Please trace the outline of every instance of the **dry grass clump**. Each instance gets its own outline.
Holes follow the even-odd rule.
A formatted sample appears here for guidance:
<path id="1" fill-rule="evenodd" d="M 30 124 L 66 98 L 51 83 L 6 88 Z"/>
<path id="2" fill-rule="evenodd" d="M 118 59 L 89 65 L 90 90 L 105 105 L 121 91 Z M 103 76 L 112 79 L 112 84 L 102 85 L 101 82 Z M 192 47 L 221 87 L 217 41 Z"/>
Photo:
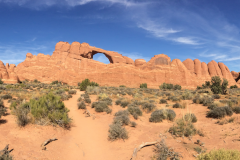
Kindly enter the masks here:
<path id="1" fill-rule="evenodd" d="M 91 103 L 91 99 L 89 98 L 85 98 L 84 101 L 89 104 Z"/>
<path id="2" fill-rule="evenodd" d="M 172 121 L 173 121 L 176 116 L 176 114 L 173 110 L 169 109 L 163 109 L 159 110 L 156 110 L 152 113 L 150 119 L 149 117 L 149 122 L 156 122 L 154 123 L 160 122 L 165 119 Z"/>
<path id="3" fill-rule="evenodd" d="M 235 119 L 235 117 L 230 117 L 232 118 L 222 120 L 218 120 L 216 123 L 220 125 L 228 124 L 229 123 L 233 123 Z"/>
<path id="4" fill-rule="evenodd" d="M 184 137 L 182 136 L 188 137 L 196 134 L 197 132 L 197 131 L 192 123 L 192 119 L 187 119 L 181 118 L 183 119 L 179 119 L 175 122 L 177 123 L 173 125 L 169 130 L 169 132 L 173 135 L 179 136 L 180 137 Z"/>
<path id="5" fill-rule="evenodd" d="M 223 149 L 219 149 L 217 150 L 213 150 L 208 153 L 202 154 L 201 154 L 196 158 L 199 160 L 239 160 L 240 158 L 240 151 L 236 150 L 229 150 Z"/>
<path id="6" fill-rule="evenodd" d="M 191 121 L 193 123 L 197 122 L 197 118 L 194 113 L 187 113 L 186 115 L 185 113 L 184 120 L 187 121 Z"/>
<path id="7" fill-rule="evenodd" d="M 217 107 L 212 110 L 211 110 L 207 113 L 207 117 L 216 118 L 224 118 L 226 116 L 232 116 L 233 114 L 233 112 L 231 108 L 227 106 L 223 106 L 225 107 Z"/>

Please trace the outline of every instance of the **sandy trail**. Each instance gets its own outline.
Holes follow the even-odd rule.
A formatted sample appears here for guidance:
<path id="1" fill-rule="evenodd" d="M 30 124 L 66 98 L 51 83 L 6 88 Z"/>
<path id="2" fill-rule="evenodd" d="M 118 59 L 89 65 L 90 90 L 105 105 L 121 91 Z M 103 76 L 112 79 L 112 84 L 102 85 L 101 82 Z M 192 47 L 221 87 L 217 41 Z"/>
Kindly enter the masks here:
<path id="1" fill-rule="evenodd" d="M 73 127 L 72 127 L 70 132 L 69 132 L 68 136 L 65 137 L 66 142 L 65 144 L 67 148 L 65 154 L 66 154 L 66 158 L 74 160 L 80 159 L 93 160 L 100 159 L 98 160 L 105 159 L 114 159 L 114 155 L 110 152 L 109 153 L 108 142 L 107 137 L 108 131 L 108 127 L 111 122 L 105 124 L 101 123 L 96 119 L 95 120 L 89 116 L 87 119 L 83 113 L 83 110 L 78 110 L 76 104 L 77 100 L 83 92 L 77 92 L 77 96 L 75 94 L 71 100 L 64 102 L 66 107 L 70 109 L 69 115 L 73 120 Z M 71 150 L 71 152 L 68 151 Z"/>

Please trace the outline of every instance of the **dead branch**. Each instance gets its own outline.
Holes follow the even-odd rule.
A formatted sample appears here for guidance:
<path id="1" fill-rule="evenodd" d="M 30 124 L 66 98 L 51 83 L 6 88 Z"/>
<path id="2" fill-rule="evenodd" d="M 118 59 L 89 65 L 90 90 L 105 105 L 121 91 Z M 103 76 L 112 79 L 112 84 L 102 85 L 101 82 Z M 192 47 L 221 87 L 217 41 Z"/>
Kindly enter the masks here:
<path id="1" fill-rule="evenodd" d="M 155 145 L 156 144 L 160 142 L 158 141 L 154 141 L 156 142 L 146 142 L 140 145 L 139 147 L 135 148 L 132 156 L 131 160 L 136 160 L 137 156 L 137 152 L 141 150 L 143 148 L 147 146 Z"/>
<path id="2" fill-rule="evenodd" d="M 86 117 L 93 117 L 94 120 L 95 118 L 96 117 L 92 114 L 86 109 L 83 114 L 86 114 Z"/>
<path id="3" fill-rule="evenodd" d="M 42 150 L 46 150 L 46 147 L 45 146 L 51 142 L 54 141 L 59 140 L 56 138 L 52 138 L 54 139 L 49 139 L 42 143 L 41 148 L 42 146 Z"/>

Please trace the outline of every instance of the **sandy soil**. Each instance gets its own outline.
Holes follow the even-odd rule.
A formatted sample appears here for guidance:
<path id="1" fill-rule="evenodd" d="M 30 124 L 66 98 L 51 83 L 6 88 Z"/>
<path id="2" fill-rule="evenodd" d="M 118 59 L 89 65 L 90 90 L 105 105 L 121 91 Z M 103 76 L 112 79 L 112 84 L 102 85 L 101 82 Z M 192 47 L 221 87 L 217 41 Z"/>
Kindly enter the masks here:
<path id="1" fill-rule="evenodd" d="M 82 113 L 85 111 L 77 109 L 77 100 L 83 92 L 78 92 L 69 100 L 64 102 L 66 107 L 70 109 L 69 115 L 73 120 L 72 126 L 70 130 L 65 130 L 59 127 L 33 125 L 33 124 L 27 126 L 23 128 L 19 128 L 16 123 L 13 115 L 9 114 L 1 118 L 0 123 L 0 149 L 4 148 L 6 144 L 10 144 L 10 148 L 13 148 L 12 155 L 18 160 L 36 160 L 34 159 L 43 160 L 47 159 L 54 160 L 114 160 L 130 160 L 134 149 L 143 142 L 150 142 L 160 140 L 162 135 L 166 135 L 166 144 L 171 147 L 176 151 L 182 153 L 183 159 L 194 160 L 193 154 L 197 154 L 193 149 L 199 145 L 193 143 L 199 139 L 205 143 L 205 147 L 208 151 L 215 148 L 239 149 L 240 141 L 234 141 L 236 140 L 240 140 L 239 136 L 240 116 L 235 114 L 232 116 L 237 118 L 233 123 L 222 125 L 216 124 L 217 120 L 205 117 L 208 110 L 207 107 L 200 105 L 192 104 L 192 101 L 187 101 L 188 105 L 187 109 L 174 109 L 177 115 L 177 118 L 181 118 L 184 114 L 189 112 L 193 113 L 197 116 L 198 121 L 195 125 L 197 129 L 202 129 L 205 135 L 204 137 L 197 136 L 193 136 L 191 140 L 187 138 L 173 138 L 167 131 L 173 124 L 173 122 L 165 121 L 161 123 L 150 123 L 149 120 L 150 114 L 144 113 L 140 119 L 134 120 L 131 116 L 131 120 L 136 122 L 138 124 L 136 128 L 126 126 L 126 128 L 129 133 L 129 139 L 124 141 L 122 140 L 111 142 L 107 140 L 109 125 L 113 122 L 114 113 L 124 108 L 114 105 L 112 106 L 113 114 L 97 113 L 89 106 L 87 107 L 90 112 L 94 114 L 96 118 L 87 117 Z M 145 160 L 149 160 L 154 154 L 153 150 L 155 146 L 150 146 L 142 149 L 138 154 L 138 159 Z M 41 144 L 47 139 L 55 137 L 59 139 L 47 145 L 47 151 L 41 150 Z M 96 100 L 96 96 L 91 96 L 92 102 Z M 9 107 L 8 101 L 4 101 L 5 106 Z M 165 106 L 158 104 L 158 108 Z"/>

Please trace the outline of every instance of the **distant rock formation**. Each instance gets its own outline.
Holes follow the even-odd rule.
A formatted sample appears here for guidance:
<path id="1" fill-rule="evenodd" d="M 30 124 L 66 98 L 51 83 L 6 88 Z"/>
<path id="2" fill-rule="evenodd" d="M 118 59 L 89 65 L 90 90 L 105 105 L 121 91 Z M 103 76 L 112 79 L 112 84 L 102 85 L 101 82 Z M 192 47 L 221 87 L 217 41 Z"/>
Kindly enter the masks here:
<path id="1" fill-rule="evenodd" d="M 212 76 L 219 76 L 228 80 L 230 85 L 237 84 L 236 81 L 237 74 L 229 71 L 228 67 L 223 64 L 223 63 L 212 61 L 207 64 L 204 62 L 201 63 L 198 59 L 193 60 L 187 59 L 182 62 L 178 59 L 171 60 L 167 55 L 162 54 L 153 56 L 150 61 L 147 62 L 143 59 L 137 59 L 134 61 L 130 58 L 113 51 L 108 51 L 98 48 L 90 46 L 86 43 L 73 42 L 71 45 L 66 42 L 58 42 L 52 55 L 52 56 L 39 53 L 37 56 L 27 53 L 26 60 L 18 65 L 18 66 L 6 64 L 6 66 L 0 61 L 0 78 L 2 78 L 5 83 L 16 83 L 19 81 L 36 79 L 42 82 L 49 83 L 56 80 L 73 85 L 77 85 L 77 83 L 87 78 L 100 84 L 100 85 L 113 86 L 125 85 L 129 87 L 138 87 L 142 83 L 147 83 L 150 88 L 157 88 L 164 82 L 169 83 L 178 84 L 185 88 L 197 88 L 195 87 L 202 84 L 206 81 L 210 81 Z M 106 64 L 93 60 L 93 56 L 98 53 L 103 53 L 109 60 L 110 64 Z"/>
<path id="2" fill-rule="evenodd" d="M 231 71 L 231 73 L 233 77 L 237 83 L 238 84 L 240 85 L 240 72 Z"/>

